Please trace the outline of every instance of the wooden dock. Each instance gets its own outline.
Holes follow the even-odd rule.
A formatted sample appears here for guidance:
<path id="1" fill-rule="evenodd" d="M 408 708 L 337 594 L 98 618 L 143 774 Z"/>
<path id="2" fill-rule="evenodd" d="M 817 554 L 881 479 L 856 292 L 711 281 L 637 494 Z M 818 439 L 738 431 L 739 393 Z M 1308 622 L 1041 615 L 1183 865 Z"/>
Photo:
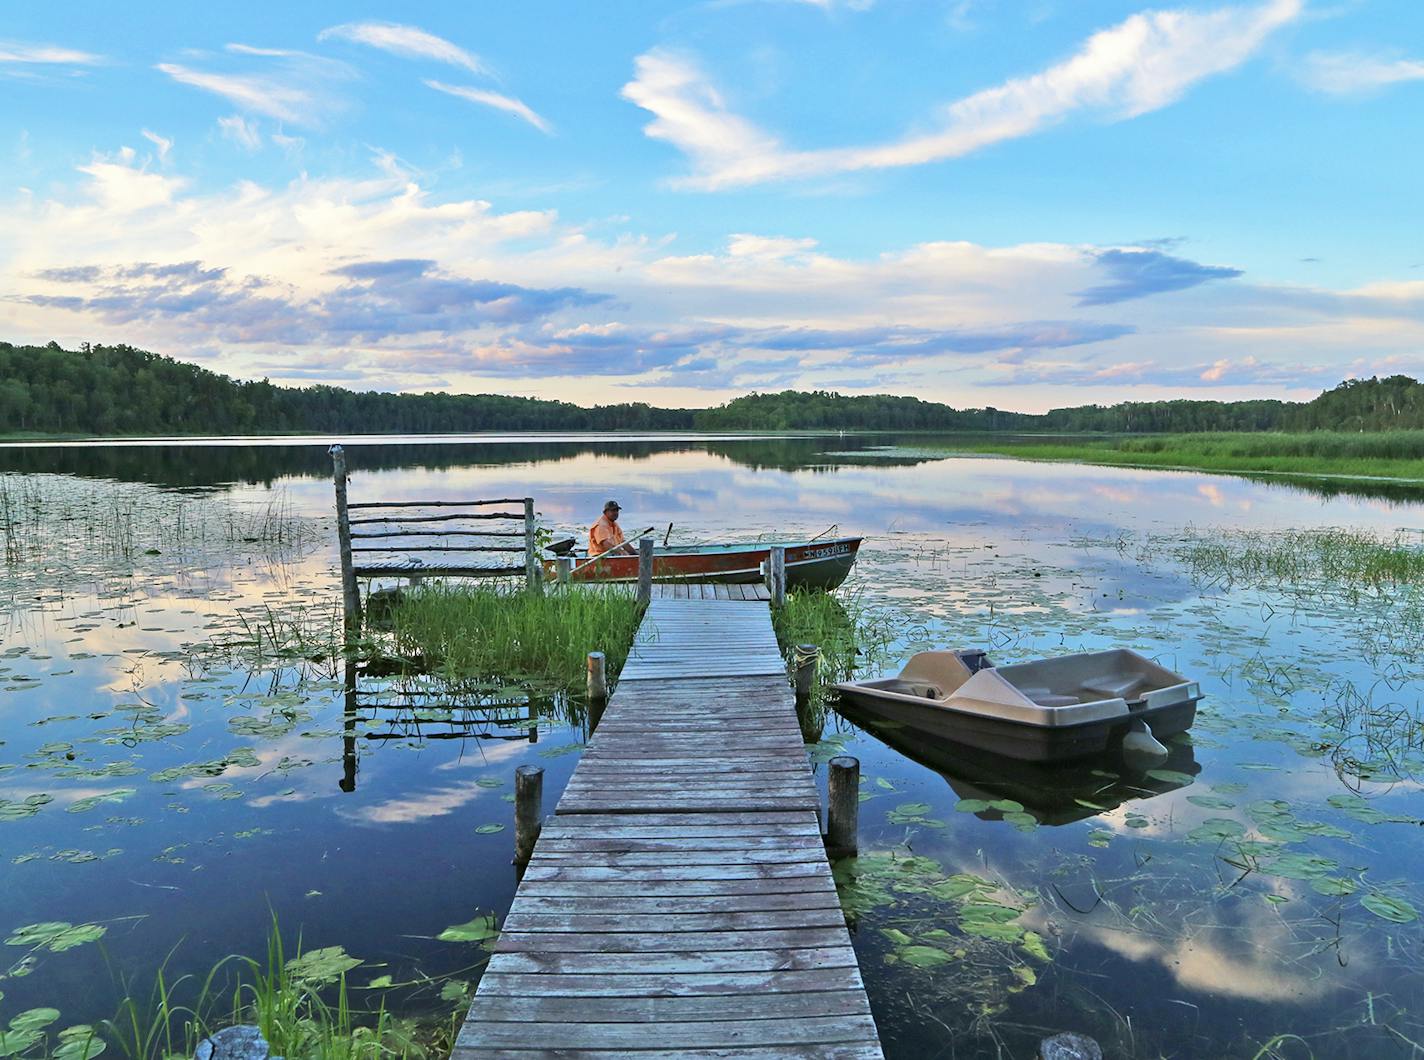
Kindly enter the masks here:
<path id="1" fill-rule="evenodd" d="M 793 698 L 764 601 L 697 595 L 680 596 L 671 585 L 656 593 L 643 619 L 644 633 L 552 817 L 546 822 L 454 1049 L 454 1060 L 490 1057 L 818 1057 L 874 1060 L 882 1052 L 825 853 L 817 813 L 819 798 L 798 726 Z"/>

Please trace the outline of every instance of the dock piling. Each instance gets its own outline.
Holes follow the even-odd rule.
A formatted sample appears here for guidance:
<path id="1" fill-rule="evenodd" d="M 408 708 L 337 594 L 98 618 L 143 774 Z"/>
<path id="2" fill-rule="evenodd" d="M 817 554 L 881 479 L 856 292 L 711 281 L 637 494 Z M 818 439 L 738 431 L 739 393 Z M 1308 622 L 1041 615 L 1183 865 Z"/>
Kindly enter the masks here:
<path id="1" fill-rule="evenodd" d="M 639 559 L 638 566 L 637 599 L 639 606 L 645 607 L 650 603 L 652 586 L 654 537 L 644 536 L 639 539 L 638 555 Z"/>
<path id="2" fill-rule="evenodd" d="M 828 776 L 828 822 L 826 836 L 826 845 L 829 856 L 835 858 L 854 856 L 858 849 L 858 816 L 860 771 L 858 759 L 851 756 L 838 756 L 830 760 Z"/>
<path id="3" fill-rule="evenodd" d="M 607 685 L 604 652 L 589 652 L 587 658 L 587 698 L 591 701 L 604 701 L 607 697 Z"/>
<path id="4" fill-rule="evenodd" d="M 812 644 L 804 644 L 796 646 L 795 657 L 795 692 L 798 703 L 803 703 L 810 699 L 814 686 L 820 654 L 819 646 Z"/>
<path id="5" fill-rule="evenodd" d="M 532 856 L 535 844 L 541 830 L 542 812 L 542 788 L 544 771 L 542 767 L 522 765 L 515 770 L 515 844 L 514 865 L 526 865 Z"/>
<path id="6" fill-rule="evenodd" d="M 529 592 L 537 595 L 542 593 L 544 578 L 536 538 L 536 522 L 533 498 L 523 498 L 524 514 L 525 558 L 525 570 L 526 582 Z"/>
<path id="7" fill-rule="evenodd" d="M 335 443 L 330 449 L 333 465 L 338 538 L 342 578 L 343 608 L 348 639 L 354 635 L 360 620 L 360 600 L 353 560 L 347 489 L 348 474 L 344 446 Z"/>
<path id="8" fill-rule="evenodd" d="M 777 545 L 771 547 L 769 551 L 769 573 L 771 601 L 773 607 L 780 607 L 785 605 L 786 595 L 786 578 L 785 547 Z"/>
<path id="9" fill-rule="evenodd" d="M 573 557 L 567 556 L 561 556 L 556 559 L 556 563 L 558 582 L 563 585 L 568 585 L 571 581 L 571 577 L 574 565 L 574 561 Z"/>

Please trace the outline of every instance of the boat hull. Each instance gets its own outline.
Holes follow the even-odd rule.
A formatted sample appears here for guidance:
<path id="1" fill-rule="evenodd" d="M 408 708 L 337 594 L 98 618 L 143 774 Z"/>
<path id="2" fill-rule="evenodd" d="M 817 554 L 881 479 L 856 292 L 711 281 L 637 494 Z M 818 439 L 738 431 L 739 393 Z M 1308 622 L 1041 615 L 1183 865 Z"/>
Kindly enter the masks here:
<path id="1" fill-rule="evenodd" d="M 848 683 L 836 686 L 847 713 L 854 721 L 859 716 L 898 727 L 902 732 L 913 732 L 1023 762 L 1049 763 L 1099 755 L 1118 748 L 1136 720 L 1146 723 L 1155 738 L 1161 741 L 1191 728 L 1195 718 L 1197 698 L 1150 710 L 1136 711 L 1126 716 L 1061 726 L 1035 726 L 953 710 L 942 705 L 889 696 Z"/>
<path id="2" fill-rule="evenodd" d="M 759 583 L 764 580 L 763 568 L 774 542 L 739 546 L 692 546 L 654 549 L 653 575 L 654 581 L 683 581 L 705 583 L 743 584 Z M 845 538 L 818 542 L 785 543 L 787 587 L 832 589 L 840 585 L 853 567 L 861 538 Z M 600 557 L 590 562 L 575 554 L 574 582 L 635 582 L 638 575 L 638 558 L 635 553 Z M 558 577 L 555 561 L 544 560 L 545 575 L 551 579 Z"/>

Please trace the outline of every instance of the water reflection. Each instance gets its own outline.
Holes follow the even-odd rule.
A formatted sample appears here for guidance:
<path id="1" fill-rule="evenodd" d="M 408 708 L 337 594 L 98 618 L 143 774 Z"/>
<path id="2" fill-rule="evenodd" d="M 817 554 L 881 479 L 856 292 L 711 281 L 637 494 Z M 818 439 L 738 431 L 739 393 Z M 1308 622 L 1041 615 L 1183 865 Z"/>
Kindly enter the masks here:
<path id="1" fill-rule="evenodd" d="M 843 701 L 836 708 L 890 748 L 940 774 L 958 799 L 988 802 L 1007 799 L 1016 802 L 1041 825 L 1059 826 L 1096 817 L 1183 788 L 1202 770 L 1190 740 L 1171 740 L 1166 760 L 1146 764 L 1116 752 L 1052 765 L 1013 759 L 885 723 L 859 714 Z M 988 807 L 972 811 L 983 821 L 1002 821 L 1004 809 Z"/>
<path id="2" fill-rule="evenodd" d="M 1396 779 L 1402 766 L 1418 770 L 1419 624 L 1390 592 L 1337 600 L 1200 584 L 1152 539 L 1182 532 L 1348 526 L 1385 532 L 1424 521 L 1416 492 L 1402 487 L 1349 493 L 1218 476 L 922 456 L 866 451 L 887 439 L 567 439 L 473 445 L 381 443 L 351 447 L 359 487 L 371 496 L 534 496 L 547 523 L 581 532 L 611 495 L 639 525 L 675 523 L 674 540 L 815 534 L 832 523 L 869 536 L 843 598 L 886 636 L 885 671 L 923 647 L 981 644 L 1005 662 L 1122 645 L 1202 681 L 1208 695 L 1189 746 L 1175 746 L 1156 778 L 1101 764 L 1051 775 L 858 730 L 821 711 L 802 717 L 807 738 L 862 759 L 862 852 L 892 864 L 983 876 L 1045 941 L 1048 963 L 1010 942 L 961 935 L 955 905 L 923 892 L 859 912 L 856 946 L 890 1056 L 1029 1056 L 1041 1029 L 1086 1029 L 1125 1056 L 1251 1056 L 1285 1030 L 1307 1037 L 1316 1056 L 1408 1056 L 1397 1033 L 1424 1042 L 1419 1023 L 1421 921 L 1389 921 L 1362 903 L 1377 894 L 1423 907 L 1420 787 Z M 359 673 L 294 657 L 262 660 L 252 631 L 276 627 L 311 645 L 338 601 L 326 446 L 285 440 L 269 445 L 0 449 L 0 462 L 36 490 L 67 490 L 66 518 L 36 522 L 21 554 L 0 566 L 0 797 L 17 817 L 0 820 L 0 930 L 46 921 L 104 922 L 108 957 L 140 983 L 184 937 L 170 973 L 205 972 L 222 953 L 259 953 L 272 910 L 309 947 L 339 945 L 368 962 L 359 977 L 460 974 L 482 955 L 436 939 L 443 927 L 509 908 L 513 768 L 544 766 L 546 807 L 554 805 L 591 722 L 584 704 L 488 688 L 440 701 L 418 675 Z M 95 946 L 45 956 L 31 974 L 4 980 L 4 1015 L 52 1003 L 69 1023 L 112 1016 L 114 994 Z M 229 533 L 230 517 L 278 502 L 312 534 L 276 550 Z M 919 932 L 966 954 L 922 969 L 899 959 L 886 931 Z M 1039 829 L 954 809 L 964 798 L 1021 803 Z M 113 514 L 131 534 L 128 548 L 112 548 Z M 390 1005 L 429 1008 L 435 990 Z M 29 796 L 53 797 L 29 815 Z"/>

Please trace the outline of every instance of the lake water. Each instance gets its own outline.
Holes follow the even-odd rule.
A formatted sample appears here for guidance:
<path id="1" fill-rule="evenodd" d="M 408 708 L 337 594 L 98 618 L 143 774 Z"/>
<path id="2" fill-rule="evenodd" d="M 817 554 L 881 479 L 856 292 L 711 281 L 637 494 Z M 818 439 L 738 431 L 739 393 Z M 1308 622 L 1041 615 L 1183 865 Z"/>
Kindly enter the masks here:
<path id="1" fill-rule="evenodd" d="M 630 529 L 673 524 L 673 541 L 818 534 L 833 525 L 867 539 L 844 596 L 891 648 L 872 664 L 891 670 L 923 646 L 983 646 L 1001 663 L 1106 646 L 1130 646 L 1201 682 L 1206 695 L 1195 727 L 1155 776 L 1127 775 L 1103 762 L 1057 773 L 986 765 L 981 757 L 870 734 L 833 713 L 812 752 L 818 762 L 843 750 L 862 761 L 861 858 L 839 866 L 859 960 L 890 1057 L 1031 1057 L 1038 1038 L 1061 1029 L 1094 1034 L 1114 1057 L 1409 1057 L 1424 1053 L 1424 974 L 1420 687 L 1424 608 L 1415 589 L 1350 591 L 1317 584 L 1228 584 L 1193 569 L 1187 544 L 1311 528 L 1424 532 L 1424 497 L 1397 486 L 1350 493 L 1346 486 L 927 455 L 924 440 L 645 438 L 569 438 L 347 441 L 353 500 L 533 496 L 545 522 L 578 534 L 614 496 Z M 227 953 L 261 954 L 272 916 L 307 949 L 338 945 L 363 961 L 351 983 L 391 976 L 387 1005 L 434 1012 L 479 975 L 480 947 L 436 938 L 445 927 L 507 910 L 513 895 L 511 794 L 515 766 L 543 765 L 549 809 L 577 761 L 585 732 L 549 713 L 488 727 L 482 739 L 446 740 L 388 710 L 346 715 L 345 674 L 323 652 L 338 604 L 328 440 L 0 447 L 0 522 L 8 524 L 0 586 L 0 931 L 0 1020 L 41 1004 L 63 1010 L 63 1025 L 112 1016 L 124 979 L 144 991 L 166 957 L 168 977 L 205 970 Z M 310 662 L 274 666 L 251 647 L 264 627 L 310 635 Z M 66 948 L 28 941 L 16 931 L 45 921 L 103 925 L 103 938 Z M 292 529 L 288 541 L 263 540 L 277 522 Z"/>

